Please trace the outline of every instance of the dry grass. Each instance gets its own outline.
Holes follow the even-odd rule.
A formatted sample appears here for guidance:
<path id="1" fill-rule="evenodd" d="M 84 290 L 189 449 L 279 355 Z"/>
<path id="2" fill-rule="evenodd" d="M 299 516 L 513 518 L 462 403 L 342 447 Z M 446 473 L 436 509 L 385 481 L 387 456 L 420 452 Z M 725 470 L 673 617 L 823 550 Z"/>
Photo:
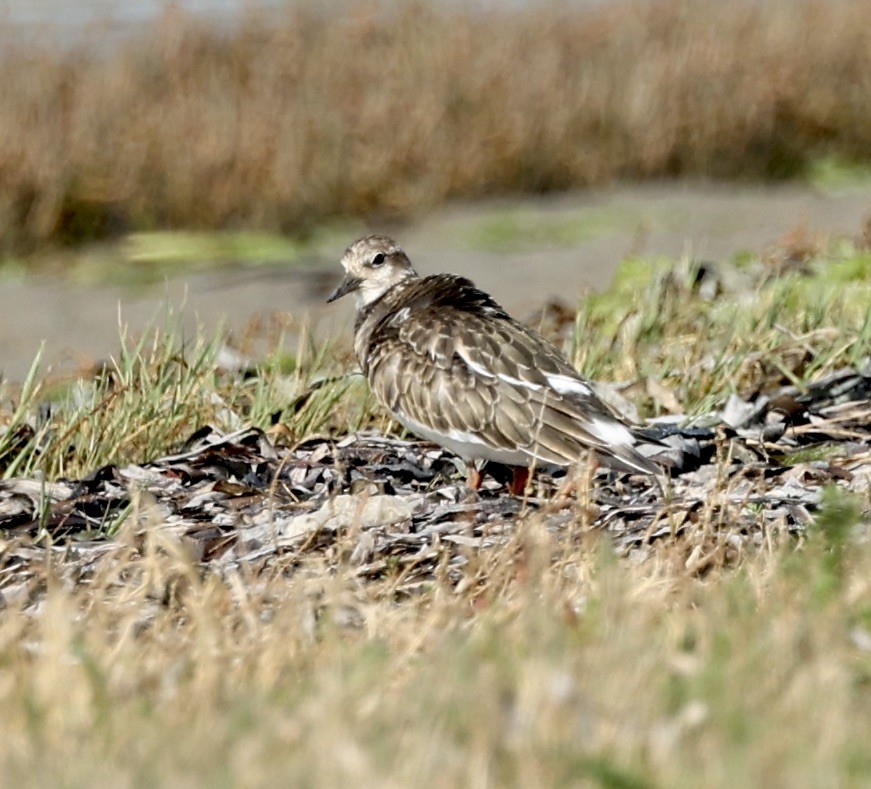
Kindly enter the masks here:
<path id="1" fill-rule="evenodd" d="M 156 524 L 142 543 L 124 543 L 86 578 L 63 579 L 45 565 L 45 601 L 35 614 L 13 600 L 0 617 L 1 771 L 8 785 L 213 785 L 498 786 L 601 785 L 608 786 L 861 785 L 869 776 L 871 641 L 871 552 L 867 543 L 851 546 L 837 567 L 829 561 L 833 545 L 822 531 L 798 555 L 785 537 L 768 534 L 765 548 L 738 571 L 714 571 L 702 581 L 683 568 L 681 552 L 665 546 L 641 567 L 615 561 L 591 533 L 572 541 L 549 534 L 528 521 L 511 544 L 495 553 L 474 555 L 461 584 L 436 582 L 415 599 L 396 602 L 389 581 L 363 584 L 350 566 L 331 575 L 314 559 L 272 576 L 204 574 Z"/>
<path id="2" fill-rule="evenodd" d="M 849 159 L 866 157 L 871 147 L 871 78 L 866 60 L 871 47 L 871 2 L 864 0 L 778 2 L 618 2 L 595 8 L 560 6 L 465 11 L 454 4 L 354 1 L 330 4 L 329 14 L 314 4 L 291 4 L 273 15 L 251 15 L 230 32 L 218 30 L 170 6 L 156 26 L 111 49 L 86 45 L 70 50 L 4 41 L 0 69 L 0 246 L 20 249 L 48 240 L 77 241 L 123 228 L 186 227 L 259 227 L 302 233 L 326 216 L 407 214 L 449 198 L 570 188 L 627 178 L 698 174 L 717 176 L 779 176 L 799 174 L 812 158 L 828 152 Z"/>

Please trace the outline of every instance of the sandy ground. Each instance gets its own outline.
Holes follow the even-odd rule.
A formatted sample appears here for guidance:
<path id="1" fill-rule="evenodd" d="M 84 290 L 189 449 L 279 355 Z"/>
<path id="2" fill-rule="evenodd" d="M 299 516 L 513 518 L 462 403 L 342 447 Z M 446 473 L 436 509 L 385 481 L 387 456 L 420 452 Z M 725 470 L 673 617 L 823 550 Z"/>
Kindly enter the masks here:
<path id="1" fill-rule="evenodd" d="M 371 228 L 392 233 L 409 253 L 421 274 L 449 271 L 468 275 L 519 316 L 553 297 L 574 305 L 586 289 L 607 287 L 620 261 L 629 254 L 681 256 L 719 260 L 747 250 L 761 251 L 800 225 L 814 230 L 855 236 L 871 208 L 871 186 L 836 195 L 798 186 L 763 188 L 660 185 L 622 188 L 542 199 L 455 206 L 405 226 Z M 109 357 L 117 350 L 119 318 L 137 333 L 169 308 L 181 314 L 186 326 L 241 328 L 256 316 L 281 310 L 309 317 L 319 337 L 351 331 L 353 306 L 350 300 L 326 307 L 322 301 L 339 278 L 338 259 L 350 238 L 336 238 L 317 247 L 303 266 L 231 270 L 177 277 L 146 289 L 82 286 L 58 277 L 26 277 L 0 283 L 0 368 L 7 379 L 21 380 L 42 343 L 46 344 L 43 368 L 58 372 Z"/>

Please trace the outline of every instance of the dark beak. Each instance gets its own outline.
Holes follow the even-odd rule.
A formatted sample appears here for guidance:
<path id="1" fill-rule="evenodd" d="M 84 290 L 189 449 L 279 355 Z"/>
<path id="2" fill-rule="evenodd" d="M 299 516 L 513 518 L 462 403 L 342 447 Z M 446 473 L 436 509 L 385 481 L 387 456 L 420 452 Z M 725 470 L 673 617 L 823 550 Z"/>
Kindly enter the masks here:
<path id="1" fill-rule="evenodd" d="M 327 298 L 327 303 L 332 302 L 358 289 L 362 282 L 362 278 L 351 276 L 350 274 L 346 274 L 344 278 L 334 292 Z"/>

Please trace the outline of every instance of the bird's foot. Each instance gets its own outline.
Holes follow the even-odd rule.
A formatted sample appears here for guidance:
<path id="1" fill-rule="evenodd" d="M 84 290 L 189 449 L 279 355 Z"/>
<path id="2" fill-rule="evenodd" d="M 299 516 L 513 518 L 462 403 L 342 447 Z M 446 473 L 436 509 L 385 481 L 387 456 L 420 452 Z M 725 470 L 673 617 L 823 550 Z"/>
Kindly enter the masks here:
<path id="1" fill-rule="evenodd" d="M 512 478 L 508 486 L 510 493 L 515 496 L 521 496 L 525 494 L 528 483 L 530 479 L 530 472 L 529 468 L 522 466 L 512 466 Z"/>
<path id="2" fill-rule="evenodd" d="M 483 478 L 483 472 L 477 468 L 474 462 L 470 462 L 466 464 L 466 484 L 469 491 L 477 492 L 480 488 Z"/>

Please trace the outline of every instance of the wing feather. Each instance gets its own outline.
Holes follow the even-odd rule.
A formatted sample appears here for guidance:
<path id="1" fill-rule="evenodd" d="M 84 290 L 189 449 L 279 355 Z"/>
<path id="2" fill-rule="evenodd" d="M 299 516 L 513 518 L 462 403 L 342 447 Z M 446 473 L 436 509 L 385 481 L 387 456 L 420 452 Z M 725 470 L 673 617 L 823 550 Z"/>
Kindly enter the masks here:
<path id="1" fill-rule="evenodd" d="M 554 346 L 515 320 L 467 280 L 446 274 L 411 282 L 395 300 L 358 323 L 358 352 L 375 394 L 393 413 L 400 414 L 440 435 L 453 430 L 494 449 L 520 450 L 532 460 L 564 465 L 575 462 L 584 451 L 592 449 L 617 461 L 616 465 L 655 474 L 658 467 L 633 448 L 634 439 L 625 424 L 615 416 Z M 389 321 L 390 314 L 408 308 L 408 317 L 400 321 Z"/>

